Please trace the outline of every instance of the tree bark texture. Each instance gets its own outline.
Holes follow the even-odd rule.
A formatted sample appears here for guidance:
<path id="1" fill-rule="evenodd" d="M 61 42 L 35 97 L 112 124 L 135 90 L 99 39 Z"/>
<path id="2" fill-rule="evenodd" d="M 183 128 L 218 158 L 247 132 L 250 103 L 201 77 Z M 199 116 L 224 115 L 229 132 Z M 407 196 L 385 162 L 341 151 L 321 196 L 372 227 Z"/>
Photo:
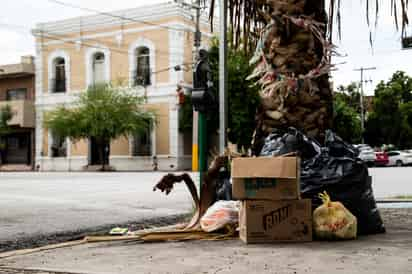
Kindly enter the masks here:
<path id="1" fill-rule="evenodd" d="M 261 105 L 257 111 L 257 121 L 256 130 L 252 140 L 253 154 L 258 155 L 263 145 L 266 136 L 274 132 L 284 132 L 289 127 L 294 127 L 302 131 L 309 136 L 323 142 L 325 130 L 332 127 L 333 113 L 333 100 L 331 87 L 329 82 L 330 58 L 333 48 L 326 40 L 326 30 L 327 17 L 324 7 L 324 0 L 266 0 L 267 8 L 262 15 L 266 22 L 256 49 L 255 54 L 251 62 L 255 64 L 255 69 L 250 78 L 255 78 L 260 86 Z"/>

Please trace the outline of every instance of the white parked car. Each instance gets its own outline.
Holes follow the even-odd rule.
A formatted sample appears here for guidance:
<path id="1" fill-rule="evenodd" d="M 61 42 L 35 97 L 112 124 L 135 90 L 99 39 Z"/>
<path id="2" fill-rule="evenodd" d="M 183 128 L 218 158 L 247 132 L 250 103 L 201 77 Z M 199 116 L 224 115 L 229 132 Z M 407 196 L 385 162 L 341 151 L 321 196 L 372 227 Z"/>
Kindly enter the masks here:
<path id="1" fill-rule="evenodd" d="M 374 163 L 375 159 L 375 152 L 371 149 L 369 150 L 361 150 L 358 156 L 358 157 L 366 163 L 372 165 Z"/>
<path id="2" fill-rule="evenodd" d="M 399 166 L 408 165 L 412 164 L 412 154 L 402 151 L 391 151 L 387 153 L 389 162 L 388 162 L 387 166 Z"/>

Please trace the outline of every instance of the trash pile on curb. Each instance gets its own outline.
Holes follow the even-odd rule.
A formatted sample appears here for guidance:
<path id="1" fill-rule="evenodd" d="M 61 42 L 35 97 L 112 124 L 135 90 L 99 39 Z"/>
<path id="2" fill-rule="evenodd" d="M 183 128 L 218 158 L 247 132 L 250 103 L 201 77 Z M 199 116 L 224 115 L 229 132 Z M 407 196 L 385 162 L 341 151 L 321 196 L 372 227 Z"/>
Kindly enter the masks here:
<path id="1" fill-rule="evenodd" d="M 294 128 L 290 128 L 284 133 L 271 134 L 267 137 L 259 157 L 242 157 L 229 152 L 214 159 L 208 171 L 204 174 L 199 196 L 195 184 L 188 173 L 179 175 L 167 174 L 156 184 L 153 190 L 159 190 L 168 195 L 173 190 L 174 184 L 184 182 L 191 193 L 195 207 L 195 212 L 188 223 L 170 227 L 130 232 L 123 236 L 89 237 L 89 241 L 123 240 L 132 239 L 141 242 L 177 241 L 196 240 L 222 240 L 239 238 L 246 243 L 301 242 L 316 240 L 332 240 L 355 239 L 357 235 L 383 233 L 385 229 L 374 199 L 371 184 L 371 178 L 365 165 L 357 156 L 358 152 L 329 130 L 325 132 L 325 147 Z"/>
<path id="2" fill-rule="evenodd" d="M 170 226 L 134 231 L 130 231 L 126 228 L 115 228 L 106 236 L 88 236 L 81 240 L 31 249 L 8 252 L 0 254 L 0 258 L 89 243 L 116 241 L 133 241 L 137 243 L 198 240 L 217 240 L 240 239 L 246 243 L 303 242 L 315 240 L 345 240 L 354 239 L 359 235 L 385 233 L 385 228 L 375 202 L 367 167 L 357 156 L 358 152 L 329 130 L 325 133 L 325 147 L 293 128 L 289 128 L 285 134 L 272 134 L 267 137 L 259 157 L 242 157 L 238 154 L 230 153 L 216 157 L 203 177 L 199 196 L 195 183 L 187 173 L 179 175 L 167 174 L 153 188 L 168 194 L 173 190 L 174 184 L 184 182 L 192 196 L 195 207 L 195 212 L 189 222 Z"/>
<path id="3" fill-rule="evenodd" d="M 236 224 L 240 239 L 247 243 L 292 242 L 311 241 L 313 237 L 318 240 L 345 239 L 354 239 L 359 235 L 384 233 L 385 229 L 374 199 L 371 184 L 371 178 L 365 165 L 357 156 L 357 150 L 330 131 L 326 131 L 324 146 L 294 128 L 289 128 L 285 134 L 272 134 L 267 137 L 259 157 L 245 157 L 221 156 L 213 162 L 203 181 L 200 199 L 193 195 L 195 187 L 193 181 L 188 185 L 198 209 L 187 228 L 203 228 L 204 232 L 227 233 L 227 227 L 234 228 Z M 232 198 L 237 201 L 218 201 L 219 186 L 228 187 L 227 183 L 219 183 L 218 169 L 226 167 L 225 161 L 231 162 Z M 169 194 L 172 185 L 170 178 L 180 179 L 169 174 L 155 187 Z M 169 187 L 164 187 L 164 181 L 169 181 Z M 239 207 L 239 221 L 235 218 Z M 191 177 L 186 174 L 182 176 Z"/>

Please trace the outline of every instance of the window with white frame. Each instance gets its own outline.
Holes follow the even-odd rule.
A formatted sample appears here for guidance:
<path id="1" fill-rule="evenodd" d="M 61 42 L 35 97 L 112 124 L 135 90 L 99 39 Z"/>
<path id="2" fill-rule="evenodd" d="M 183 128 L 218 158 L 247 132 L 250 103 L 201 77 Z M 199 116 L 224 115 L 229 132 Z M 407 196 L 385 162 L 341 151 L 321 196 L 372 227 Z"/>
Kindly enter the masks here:
<path id="1" fill-rule="evenodd" d="M 105 75 L 106 75 L 105 68 L 105 54 L 101 52 L 98 52 L 93 55 L 92 66 L 92 72 L 93 78 L 92 83 L 93 85 L 105 83 L 106 82 Z"/>
<path id="2" fill-rule="evenodd" d="M 61 57 L 58 57 L 54 59 L 53 64 L 53 71 L 54 73 L 52 81 L 52 92 L 55 93 L 66 92 L 66 68 L 65 59 Z"/>
<path id="3" fill-rule="evenodd" d="M 147 86 L 151 85 L 151 79 L 150 58 L 150 51 L 148 47 L 143 46 L 138 48 L 135 51 L 136 65 L 136 69 L 134 73 L 134 86 Z"/>
<path id="4" fill-rule="evenodd" d="M 133 137 L 133 156 L 151 156 L 152 154 L 152 147 L 151 128 L 149 127 L 148 126 L 145 130 L 135 134 Z"/>
<path id="5" fill-rule="evenodd" d="M 51 157 L 55 158 L 58 157 L 66 157 L 67 155 L 67 145 L 66 138 L 64 138 L 52 132 L 51 134 L 51 138 L 52 140 L 50 149 L 51 151 Z"/>

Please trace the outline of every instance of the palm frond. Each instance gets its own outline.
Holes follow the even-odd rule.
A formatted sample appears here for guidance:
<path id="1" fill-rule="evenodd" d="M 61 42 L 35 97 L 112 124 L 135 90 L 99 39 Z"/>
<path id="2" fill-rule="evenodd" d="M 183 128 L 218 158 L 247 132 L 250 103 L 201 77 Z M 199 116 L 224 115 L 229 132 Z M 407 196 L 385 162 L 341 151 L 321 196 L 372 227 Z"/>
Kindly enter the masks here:
<path id="1" fill-rule="evenodd" d="M 265 25 L 269 23 L 270 17 L 270 3 L 274 1 L 282 1 L 280 0 L 228 0 L 229 24 L 232 38 L 231 43 L 236 47 L 242 46 L 246 51 L 250 51 L 251 47 L 255 46 L 260 32 Z M 341 0 L 306 0 L 305 10 L 309 13 L 301 15 L 312 15 L 317 12 L 320 19 L 321 13 L 320 9 L 324 9 L 325 6 L 329 6 L 329 11 L 327 16 L 323 22 L 327 22 L 327 27 L 328 39 L 331 40 L 334 29 L 334 24 L 337 24 L 337 29 L 338 37 L 341 38 L 341 29 L 342 15 L 341 10 L 343 4 Z M 391 0 L 390 7 L 390 12 L 393 17 L 396 30 L 401 29 L 401 33 L 403 37 L 406 35 L 406 28 L 409 23 L 408 12 L 409 0 Z M 376 28 L 381 10 L 380 7 L 380 0 L 366 0 L 366 9 L 365 14 L 367 26 L 371 26 L 371 15 L 375 17 L 375 28 Z M 216 10 L 215 7 L 218 1 L 214 0 L 203 0 L 205 4 L 209 4 L 210 8 L 210 19 L 213 25 L 213 17 Z M 295 2 L 292 0 L 282 0 L 285 2 Z M 372 37 L 371 32 L 368 36 Z M 362 1 L 360 0 L 351 0 L 354 1 Z"/>

